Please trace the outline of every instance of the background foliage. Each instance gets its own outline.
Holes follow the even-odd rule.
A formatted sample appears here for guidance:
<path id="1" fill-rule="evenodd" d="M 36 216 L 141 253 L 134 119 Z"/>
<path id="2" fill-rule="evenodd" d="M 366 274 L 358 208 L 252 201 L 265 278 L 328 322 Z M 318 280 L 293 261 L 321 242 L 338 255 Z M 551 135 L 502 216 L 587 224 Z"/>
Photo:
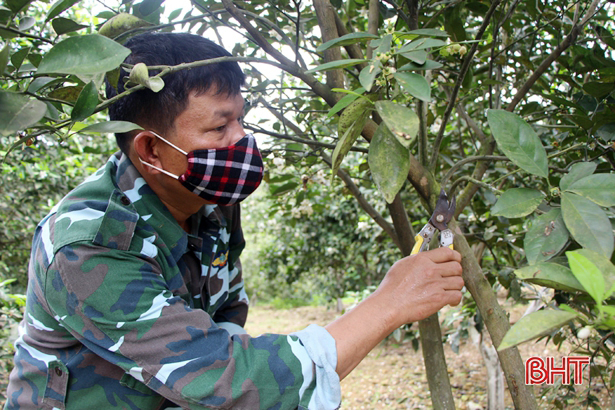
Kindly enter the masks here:
<path id="1" fill-rule="evenodd" d="M 31 234 L 38 220 L 71 188 L 101 164 L 114 149 L 108 133 L 134 128 L 132 124 L 104 122 L 104 111 L 110 103 L 101 92 L 105 75 L 110 82 L 127 52 L 120 43 L 142 30 L 190 31 L 212 37 L 229 50 L 248 74 L 246 129 L 259 133 L 268 160 L 267 188 L 247 203 L 246 230 L 260 245 L 243 256 L 253 297 L 318 303 L 373 288 L 396 258 L 407 253 L 415 233 L 426 221 L 440 185 L 457 196 L 457 236 L 464 236 L 471 247 L 463 252 L 470 301 L 463 310 L 466 319 L 494 301 L 471 285 L 470 277 L 487 278 L 489 292 L 504 288 L 516 300 L 537 299 L 542 310 L 526 317 L 507 334 L 501 349 L 541 336 L 560 344 L 566 336 L 579 344 L 575 353 L 592 355 L 592 375 L 612 390 L 615 378 L 612 368 L 614 318 L 613 211 L 615 204 L 615 80 L 613 4 L 607 1 L 534 0 L 426 2 L 385 0 L 243 2 L 194 0 L 180 8 L 175 2 L 155 0 L 95 2 L 6 0 L 0 8 L 0 150 L 3 157 L 0 211 L 0 280 L 16 279 L 2 285 L 3 324 L 14 324 L 19 318 Z M 175 68 L 160 72 L 134 67 L 129 93 L 145 87 L 155 90 L 164 86 L 164 75 Z M 550 395 L 553 405 L 593 404 L 591 385 L 581 395 Z M 493 339 L 498 345 L 508 327 L 486 322 Z"/>

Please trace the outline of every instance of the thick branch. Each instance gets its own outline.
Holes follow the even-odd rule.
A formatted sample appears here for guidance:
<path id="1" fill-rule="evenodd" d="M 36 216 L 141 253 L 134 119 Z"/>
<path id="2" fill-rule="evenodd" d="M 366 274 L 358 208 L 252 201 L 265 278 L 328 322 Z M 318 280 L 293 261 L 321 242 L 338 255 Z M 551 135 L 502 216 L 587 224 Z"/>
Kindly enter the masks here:
<path id="1" fill-rule="evenodd" d="M 314 0 L 313 3 L 317 17 L 322 37 L 323 37 L 323 43 L 335 39 L 339 37 L 335 21 L 335 11 L 329 0 Z M 343 71 L 338 69 L 339 70 L 331 70 L 326 72 L 327 84 L 330 88 L 344 88 L 344 76 Z M 342 59 L 341 55 L 341 51 L 339 47 L 332 47 L 324 51 L 325 62 L 337 61 Z"/>
<path id="2" fill-rule="evenodd" d="M 378 28 L 380 15 L 379 10 L 379 0 L 369 0 L 368 27 L 368 32 L 371 34 L 378 35 Z M 367 58 L 370 59 L 373 57 L 374 48 L 368 45 L 367 52 Z"/>
<path id="3" fill-rule="evenodd" d="M 496 295 L 481 269 L 466 239 L 454 220 L 448 224 L 455 234 L 454 246 L 462 255 L 463 278 L 466 286 L 475 301 L 495 346 L 499 346 L 510 326 L 507 314 L 498 303 Z M 525 385 L 524 372 L 524 364 L 516 347 L 497 352 L 507 380 L 508 388 L 516 408 L 526 410 L 537 409 L 536 400 L 530 386 Z"/>

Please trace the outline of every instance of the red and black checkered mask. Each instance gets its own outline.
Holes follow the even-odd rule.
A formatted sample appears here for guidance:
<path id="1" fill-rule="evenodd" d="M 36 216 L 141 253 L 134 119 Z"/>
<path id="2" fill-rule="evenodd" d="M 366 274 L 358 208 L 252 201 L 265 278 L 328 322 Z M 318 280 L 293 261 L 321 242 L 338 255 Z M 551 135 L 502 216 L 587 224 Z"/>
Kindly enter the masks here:
<path id="1" fill-rule="evenodd" d="M 262 158 L 256 144 L 256 140 L 252 134 L 247 134 L 235 144 L 224 148 L 195 150 L 188 153 L 156 134 L 152 133 L 188 157 L 188 168 L 182 175 L 178 176 L 141 160 L 143 164 L 149 166 L 177 179 L 189 190 L 207 201 L 221 205 L 231 205 L 241 201 L 254 192 L 261 182 L 263 177 L 263 165 Z"/>

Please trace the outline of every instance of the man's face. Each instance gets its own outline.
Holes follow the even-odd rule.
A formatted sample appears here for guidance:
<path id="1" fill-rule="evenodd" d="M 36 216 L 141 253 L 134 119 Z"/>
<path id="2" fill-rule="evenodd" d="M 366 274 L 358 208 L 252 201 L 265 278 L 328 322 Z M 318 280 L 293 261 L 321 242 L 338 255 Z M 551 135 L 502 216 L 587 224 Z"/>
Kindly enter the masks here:
<path id="1" fill-rule="evenodd" d="M 201 149 L 224 148 L 234 144 L 246 135 L 241 123 L 241 119 L 244 114 L 244 100 L 240 93 L 229 97 L 224 93 L 216 95 L 214 89 L 202 94 L 190 93 L 187 108 L 175 119 L 173 127 L 161 136 L 187 152 Z M 182 175 L 188 168 L 188 161 L 186 156 L 162 141 L 158 140 L 157 144 L 159 148 L 161 165 L 164 170 L 176 175 Z M 172 178 L 160 175 L 160 180 L 164 187 L 165 193 L 177 200 L 188 201 L 192 203 L 206 202 L 198 197 L 182 186 L 180 182 Z"/>

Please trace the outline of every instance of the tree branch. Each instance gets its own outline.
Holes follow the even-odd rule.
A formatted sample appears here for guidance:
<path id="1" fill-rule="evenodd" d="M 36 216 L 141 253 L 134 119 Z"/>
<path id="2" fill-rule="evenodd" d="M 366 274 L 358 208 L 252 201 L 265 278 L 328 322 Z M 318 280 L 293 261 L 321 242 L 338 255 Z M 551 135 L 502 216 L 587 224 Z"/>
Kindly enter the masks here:
<path id="1" fill-rule="evenodd" d="M 480 41 L 476 41 L 472 46 L 470 50 L 467 54 L 464 59 L 447 107 L 442 120 L 440 128 L 433 147 L 433 152 L 430 163 L 429 169 L 434 171 L 436 166 L 439 155 L 441 142 L 444 136 L 445 129 L 453 109 L 456 104 L 456 99 L 463 80 L 469 68 L 473 58 L 478 48 Z M 490 8 L 485 15 L 483 22 L 476 35 L 474 40 L 479 40 L 481 39 L 489 24 L 490 19 L 502 0 L 494 0 L 491 4 Z"/>
<path id="2" fill-rule="evenodd" d="M 335 11 L 329 0 L 314 0 L 313 3 L 321 33 L 323 39 L 323 43 L 335 39 L 339 37 L 335 21 Z M 344 75 L 342 70 L 338 69 L 334 70 L 330 70 L 326 72 L 327 84 L 330 88 L 344 88 Z M 331 47 L 324 51 L 325 62 L 337 61 L 342 59 L 340 47 L 336 46 L 337 47 Z"/>
<path id="3" fill-rule="evenodd" d="M 526 95 L 534 84 L 544 73 L 551 64 L 568 48 L 573 45 L 584 26 L 594 14 L 600 0 L 594 0 L 590 6 L 584 18 L 578 24 L 574 25 L 569 34 L 551 53 L 539 66 L 528 79 L 519 89 L 505 110 L 513 112 L 516 106 Z"/>

